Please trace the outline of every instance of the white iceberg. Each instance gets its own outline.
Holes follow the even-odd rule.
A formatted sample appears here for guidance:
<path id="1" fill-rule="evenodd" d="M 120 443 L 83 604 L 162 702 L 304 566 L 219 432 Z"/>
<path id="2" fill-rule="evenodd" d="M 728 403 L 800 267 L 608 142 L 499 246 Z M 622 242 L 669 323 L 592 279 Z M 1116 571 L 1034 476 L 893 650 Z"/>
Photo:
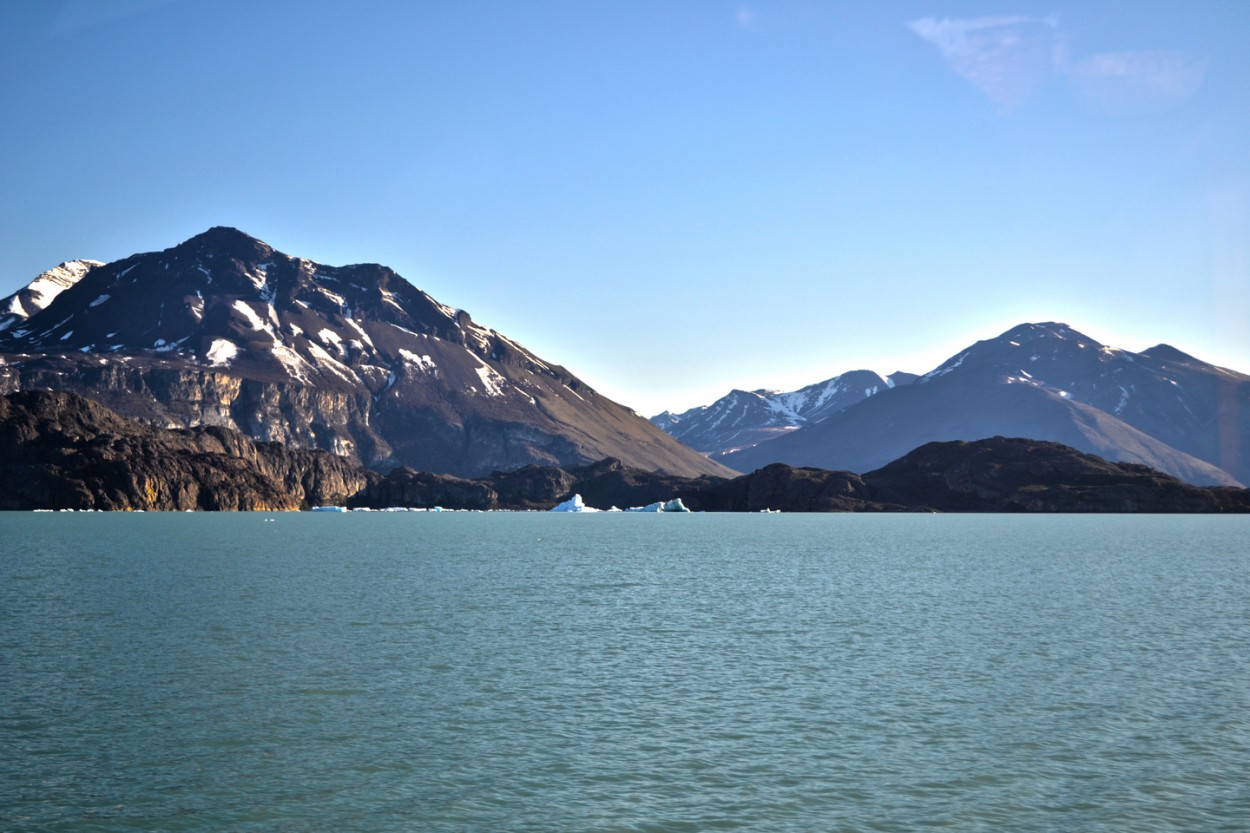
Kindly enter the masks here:
<path id="1" fill-rule="evenodd" d="M 627 512 L 654 513 L 687 513 L 691 511 L 687 508 L 679 497 L 666 502 L 656 502 L 643 507 L 633 507 L 623 510 Z"/>
<path id="2" fill-rule="evenodd" d="M 601 510 L 585 505 L 585 504 L 580 494 L 574 494 L 572 497 L 554 507 L 548 511 L 555 512 L 598 512 Z"/>

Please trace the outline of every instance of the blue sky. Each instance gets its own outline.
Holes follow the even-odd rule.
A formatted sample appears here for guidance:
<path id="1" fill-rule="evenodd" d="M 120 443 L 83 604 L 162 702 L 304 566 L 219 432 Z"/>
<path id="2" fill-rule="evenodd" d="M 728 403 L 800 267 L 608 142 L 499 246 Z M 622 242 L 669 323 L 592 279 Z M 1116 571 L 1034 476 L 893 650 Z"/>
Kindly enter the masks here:
<path id="1" fill-rule="evenodd" d="M 925 372 L 966 344 L 1024 321 L 1063 320 L 1101 341 L 1138 351 L 1163 340 L 1208 360 L 1250 373 L 1250 4 L 1235 2 L 1018 3 L 910 2 L 234 2 L 230 0 L 9 0 L 0 7 L 0 290 L 5 295 L 63 259 L 111 259 L 173 245 L 213 225 L 234 225 L 291 254 L 329 263 L 383 262 L 444 303 L 462 308 L 643 414 L 707 403 L 735 387 L 792 389 L 854 368 Z"/>

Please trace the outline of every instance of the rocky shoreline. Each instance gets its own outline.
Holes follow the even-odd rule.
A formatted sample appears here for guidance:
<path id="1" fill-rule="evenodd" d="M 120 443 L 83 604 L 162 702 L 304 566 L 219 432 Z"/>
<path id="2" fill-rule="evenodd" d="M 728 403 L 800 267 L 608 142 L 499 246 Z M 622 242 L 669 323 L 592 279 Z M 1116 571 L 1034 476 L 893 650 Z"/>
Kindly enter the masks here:
<path id="1" fill-rule="evenodd" d="M 396 507 L 480 510 L 548 510 L 577 493 L 593 508 L 630 507 L 677 499 L 695 512 L 1047 512 L 1250 513 L 1250 491 L 1238 488 L 1193 486 L 1144 466 L 1107 461 L 1057 443 L 998 437 L 981 440 L 930 443 L 879 469 L 863 474 L 775 464 L 732 479 L 712 476 L 683 477 L 631 468 L 612 458 L 576 468 L 531 465 L 474 479 L 397 468 L 383 476 L 330 453 L 256 441 L 222 427 L 164 429 L 126 418 L 75 393 L 26 391 L 0 396 L 0 510 L 72 509 L 76 510 L 211 511 L 297 510 L 325 504 L 377 509 Z"/>

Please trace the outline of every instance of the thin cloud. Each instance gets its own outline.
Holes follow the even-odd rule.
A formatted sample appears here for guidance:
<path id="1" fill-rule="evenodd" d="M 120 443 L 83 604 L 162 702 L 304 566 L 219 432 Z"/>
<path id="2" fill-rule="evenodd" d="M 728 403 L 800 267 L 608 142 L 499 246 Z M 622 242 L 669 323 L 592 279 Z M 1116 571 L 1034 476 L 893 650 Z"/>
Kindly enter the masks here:
<path id="1" fill-rule="evenodd" d="M 1166 50 L 1101 53 L 1077 62 L 1068 68 L 1069 78 L 1084 99 L 1098 108 L 1113 112 L 1135 112 L 1157 110 L 1173 106 L 1196 93 L 1205 78 L 1207 62 L 1190 59 L 1182 53 Z"/>
<path id="2" fill-rule="evenodd" d="M 1069 38 L 1054 18 L 1035 18 L 1022 15 L 960 19 L 919 18 L 906 24 L 917 35 L 936 46 L 950 68 L 1006 110 L 1021 104 L 1054 77 L 1064 77 L 1084 100 L 1096 108 L 1110 112 L 1144 112 L 1172 106 L 1196 93 L 1204 80 L 1207 63 L 1169 50 L 1108 52 L 1074 60 L 1069 54 Z"/>
<path id="3" fill-rule="evenodd" d="M 735 17 L 738 25 L 743 28 L 748 28 L 754 25 L 756 18 L 756 14 L 754 10 L 746 6 L 741 6 L 736 10 Z"/>
<path id="4" fill-rule="evenodd" d="M 1037 91 L 1053 73 L 1056 52 L 1063 46 L 1054 20 L 1020 16 L 1003 16 L 966 19 L 945 19 L 923 18 L 907 23 L 914 33 L 936 46 L 951 69 L 1002 106 L 1009 108 L 1018 105 Z"/>

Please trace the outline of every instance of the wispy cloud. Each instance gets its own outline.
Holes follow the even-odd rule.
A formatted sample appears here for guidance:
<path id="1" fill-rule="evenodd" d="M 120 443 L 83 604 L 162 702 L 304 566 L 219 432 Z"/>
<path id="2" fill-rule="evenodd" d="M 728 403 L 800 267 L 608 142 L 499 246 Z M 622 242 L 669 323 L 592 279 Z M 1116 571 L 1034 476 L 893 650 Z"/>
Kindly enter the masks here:
<path id="1" fill-rule="evenodd" d="M 1068 75 L 1080 93 L 1088 102 L 1101 109 L 1116 112 L 1146 111 L 1167 108 L 1196 93 L 1204 79 L 1207 65 L 1205 61 L 1191 59 L 1179 52 L 1165 50 L 1103 53 L 1079 61 L 1066 68 Z"/>
<path id="2" fill-rule="evenodd" d="M 754 25 L 756 18 L 756 12 L 751 8 L 744 5 L 737 8 L 735 15 L 736 21 L 740 27 L 748 28 Z"/>
<path id="3" fill-rule="evenodd" d="M 1011 107 L 1020 103 L 1037 91 L 1053 72 L 1056 51 L 1060 43 L 1055 21 L 1018 16 L 964 19 L 943 19 L 925 18 L 911 21 L 908 25 L 916 34 L 935 45 L 953 70 L 1002 106 Z"/>
<path id="4" fill-rule="evenodd" d="M 1007 110 L 1024 102 L 1049 81 L 1056 78 L 1066 79 L 1089 104 L 1110 111 L 1136 111 L 1164 108 L 1178 103 L 1198 91 L 1205 75 L 1206 62 L 1189 58 L 1181 53 L 1167 50 L 1110 52 L 1074 59 L 1069 54 L 1070 38 L 1055 19 L 1023 16 L 1005 16 L 958 19 L 921 18 L 906 24 L 916 34 L 936 46 L 951 69 Z"/>

